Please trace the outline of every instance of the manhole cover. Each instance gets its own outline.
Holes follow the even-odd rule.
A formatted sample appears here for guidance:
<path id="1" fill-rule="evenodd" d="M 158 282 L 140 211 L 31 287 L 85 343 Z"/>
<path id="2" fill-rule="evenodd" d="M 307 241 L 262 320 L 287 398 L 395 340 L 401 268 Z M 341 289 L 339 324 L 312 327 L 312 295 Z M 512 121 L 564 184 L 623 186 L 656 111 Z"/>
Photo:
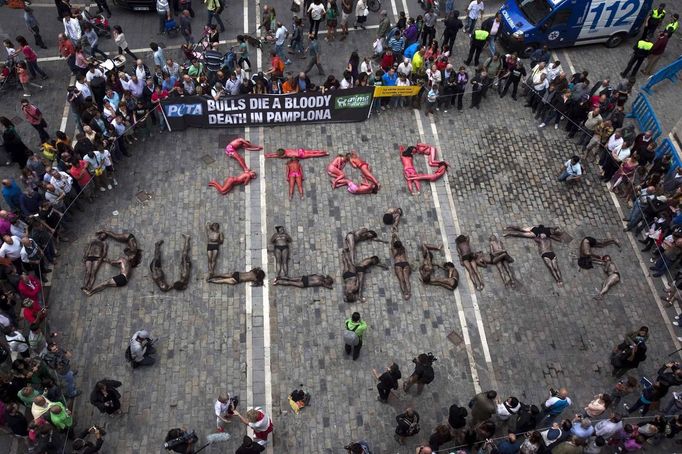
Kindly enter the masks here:
<path id="1" fill-rule="evenodd" d="M 208 155 L 204 155 L 200 158 L 204 164 L 209 165 L 215 162 L 215 159 L 212 157 Z"/>
<path id="2" fill-rule="evenodd" d="M 152 199 L 152 194 L 148 193 L 145 191 L 141 191 L 136 194 L 136 198 L 140 203 L 144 203 Z"/>
<path id="3" fill-rule="evenodd" d="M 451 331 L 447 336 L 448 340 L 452 342 L 454 345 L 458 346 L 462 344 L 463 342 L 463 337 L 458 333 L 454 331 Z"/>

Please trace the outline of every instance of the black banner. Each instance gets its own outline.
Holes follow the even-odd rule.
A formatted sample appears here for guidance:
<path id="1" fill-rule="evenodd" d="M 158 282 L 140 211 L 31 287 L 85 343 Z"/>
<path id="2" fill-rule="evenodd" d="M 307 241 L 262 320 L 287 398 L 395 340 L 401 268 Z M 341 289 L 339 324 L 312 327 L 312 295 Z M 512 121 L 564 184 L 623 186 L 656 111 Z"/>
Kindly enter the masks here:
<path id="1" fill-rule="evenodd" d="M 361 87 L 351 89 L 330 91 L 325 93 L 315 92 L 280 95 L 261 95 L 251 94 L 230 97 L 216 101 L 211 98 L 192 96 L 180 98 L 169 98 L 161 102 L 171 130 L 182 130 L 189 127 L 203 128 L 248 125 L 270 125 L 300 123 L 335 122 L 350 122 L 363 121 L 368 117 L 373 98 L 373 87 Z"/>

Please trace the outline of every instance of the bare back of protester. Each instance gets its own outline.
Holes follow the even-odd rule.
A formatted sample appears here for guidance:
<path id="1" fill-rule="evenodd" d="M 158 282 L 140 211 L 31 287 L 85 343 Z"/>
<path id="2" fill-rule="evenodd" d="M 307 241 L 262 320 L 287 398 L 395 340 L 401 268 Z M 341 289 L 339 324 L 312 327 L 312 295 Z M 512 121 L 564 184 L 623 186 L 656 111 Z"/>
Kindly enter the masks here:
<path id="1" fill-rule="evenodd" d="M 609 239 L 597 239 L 587 236 L 582 239 L 579 248 L 579 253 L 578 266 L 583 269 L 591 269 L 593 266 L 593 262 L 602 263 L 603 261 L 603 257 L 592 253 L 592 248 L 602 248 L 612 244 L 615 244 L 620 250 L 620 244 L 617 240 Z"/>
<path id="2" fill-rule="evenodd" d="M 236 285 L 241 283 L 251 282 L 253 287 L 262 286 L 265 278 L 265 272 L 260 268 L 256 267 L 246 272 L 240 272 L 236 271 L 230 274 L 215 274 L 207 279 L 209 283 L 219 284 Z"/>
<path id="3" fill-rule="evenodd" d="M 542 232 L 538 237 L 534 238 L 538 246 L 539 252 L 545 264 L 550 271 L 557 284 L 563 287 L 563 283 L 560 270 L 559 269 L 556 255 L 553 250 L 552 243 L 552 239 Z"/>
<path id="4" fill-rule="evenodd" d="M 489 248 L 491 255 L 490 262 L 496 266 L 503 281 L 506 287 L 508 286 L 512 288 L 516 288 L 516 283 L 514 279 L 509 266 L 514 260 L 508 253 L 499 239 L 494 233 L 489 238 Z"/>
<path id="5" fill-rule="evenodd" d="M 329 289 L 333 289 L 333 278 L 327 275 L 315 274 L 307 275 L 299 277 L 278 277 L 274 280 L 273 285 L 290 286 L 301 288 L 322 287 Z"/>
<path id="6" fill-rule="evenodd" d="M 165 274 L 162 268 L 161 253 L 161 245 L 165 242 L 162 240 L 160 240 L 155 243 L 154 255 L 153 258 L 149 265 L 151 276 L 154 282 L 159 288 L 161 291 L 166 292 L 171 290 L 172 286 L 168 284 L 165 278 Z"/>
<path id="7" fill-rule="evenodd" d="M 618 269 L 616 265 L 612 261 L 610 255 L 604 255 L 601 260 L 604 272 L 606 276 L 601 289 L 598 294 L 594 298 L 596 301 L 601 301 L 606 293 L 614 286 L 620 281 L 620 274 Z"/>
<path id="8" fill-rule="evenodd" d="M 363 227 L 357 230 L 347 233 L 345 239 L 345 243 L 346 247 L 350 252 L 350 257 L 352 262 L 355 263 L 356 251 L 356 245 L 363 241 L 371 241 L 386 242 L 377 238 L 377 233 L 373 230 L 368 229 Z"/>
<path id="9" fill-rule="evenodd" d="M 559 227 L 546 227 L 540 223 L 540 225 L 529 227 L 522 227 L 511 225 L 505 227 L 504 237 L 512 236 L 513 237 L 519 237 L 533 239 L 537 237 L 542 233 L 554 240 L 559 241 L 561 240 L 561 236 L 563 232 Z"/>
<path id="10" fill-rule="evenodd" d="M 274 247 L 274 253 L 276 261 L 276 268 L 278 277 L 284 274 L 284 276 L 288 276 L 289 272 L 288 266 L 289 258 L 289 245 L 292 241 L 292 239 L 283 226 L 275 226 L 275 232 L 270 240 Z"/>
<path id="11" fill-rule="evenodd" d="M 125 256 L 113 261 L 104 260 L 113 266 L 118 266 L 120 270 L 119 274 L 114 276 L 105 282 L 101 283 L 90 289 L 82 289 L 86 295 L 90 296 L 103 290 L 109 287 L 122 287 L 127 285 L 133 267 L 129 259 Z"/>
<path id="12" fill-rule="evenodd" d="M 410 281 L 411 271 L 411 267 L 408 261 L 406 251 L 396 232 L 393 232 L 391 239 L 390 246 L 391 253 L 394 263 L 394 271 L 398 279 L 401 291 L 405 300 L 408 300 L 411 296 L 411 285 Z"/>
<path id="13" fill-rule="evenodd" d="M 215 274 L 215 270 L 220 247 L 223 244 L 224 238 L 223 234 L 220 230 L 220 223 L 206 223 L 207 247 L 208 270 L 209 278 Z"/>
<path id="14" fill-rule="evenodd" d="M 93 240 L 88 244 L 83 257 L 83 261 L 85 268 L 83 289 L 89 289 L 93 286 L 99 268 L 106 257 L 108 250 L 108 246 L 103 240 L 103 236 L 98 235 L 98 238 Z"/>
<path id="15" fill-rule="evenodd" d="M 173 285 L 174 290 L 183 290 L 187 288 L 191 274 L 191 270 L 192 266 L 191 261 L 191 237 L 187 235 L 183 234 L 183 248 L 181 257 L 180 272 L 180 277 Z"/>
<path id="16" fill-rule="evenodd" d="M 401 208 L 389 208 L 385 213 L 383 217 L 383 221 L 385 225 L 390 225 L 393 230 L 397 231 L 398 229 L 399 223 L 402 216 L 403 212 Z"/>
<path id="17" fill-rule="evenodd" d="M 111 238 L 119 242 L 126 244 L 124 251 L 125 254 L 132 267 L 136 267 L 140 263 L 141 257 L 141 250 L 138 246 L 137 240 L 132 233 L 128 234 L 121 233 L 119 234 L 106 230 L 101 230 L 96 232 L 98 236 L 103 235 L 107 238 Z"/>
<path id="18" fill-rule="evenodd" d="M 482 260 L 482 253 L 474 253 L 471 248 L 468 235 L 460 235 L 455 239 L 457 251 L 460 259 L 461 264 L 466 269 L 472 282 L 477 290 L 482 290 L 484 286 L 482 279 L 477 269 L 479 265 L 485 266 Z"/>

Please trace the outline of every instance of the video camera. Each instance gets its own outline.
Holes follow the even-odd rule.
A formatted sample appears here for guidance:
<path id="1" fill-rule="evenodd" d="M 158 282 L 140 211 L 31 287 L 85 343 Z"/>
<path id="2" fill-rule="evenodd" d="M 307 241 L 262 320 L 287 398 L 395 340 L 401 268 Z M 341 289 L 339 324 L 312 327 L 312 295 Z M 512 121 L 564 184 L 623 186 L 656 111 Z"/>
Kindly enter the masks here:
<path id="1" fill-rule="evenodd" d="M 188 431 L 184 431 L 181 429 L 171 429 L 168 433 L 163 447 L 167 450 L 173 450 L 181 445 L 186 444 L 195 443 L 198 439 L 194 430 Z"/>

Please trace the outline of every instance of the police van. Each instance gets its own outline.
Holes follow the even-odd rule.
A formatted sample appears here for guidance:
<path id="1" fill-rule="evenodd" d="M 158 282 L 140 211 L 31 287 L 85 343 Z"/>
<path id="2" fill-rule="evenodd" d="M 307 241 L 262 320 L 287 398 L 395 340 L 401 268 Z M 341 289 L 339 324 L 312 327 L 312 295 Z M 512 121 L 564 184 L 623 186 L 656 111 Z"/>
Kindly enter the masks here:
<path id="1" fill-rule="evenodd" d="M 550 48 L 558 48 L 585 44 L 604 43 L 608 47 L 616 47 L 629 37 L 637 35 L 644 24 L 651 9 L 653 0 L 506 0 L 500 11 L 502 18 L 500 39 L 504 47 L 526 57 L 536 48 L 546 45 Z"/>

